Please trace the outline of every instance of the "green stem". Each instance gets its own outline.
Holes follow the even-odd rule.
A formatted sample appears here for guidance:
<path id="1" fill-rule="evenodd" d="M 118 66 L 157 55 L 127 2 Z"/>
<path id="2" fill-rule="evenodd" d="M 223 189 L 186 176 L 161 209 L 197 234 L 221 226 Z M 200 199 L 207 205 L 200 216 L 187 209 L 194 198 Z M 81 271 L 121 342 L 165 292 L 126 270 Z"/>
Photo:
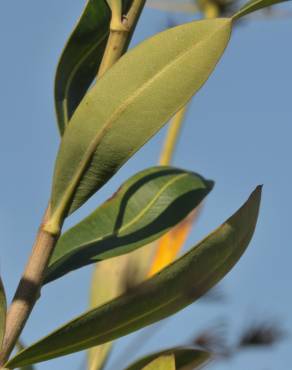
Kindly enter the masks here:
<path id="1" fill-rule="evenodd" d="M 38 300 L 44 276 L 44 274 L 57 241 L 59 237 L 50 234 L 43 229 L 43 226 L 48 218 L 50 212 L 48 207 L 42 223 L 40 227 L 33 247 L 32 252 L 19 284 L 12 302 L 7 314 L 6 325 L 6 329 L 1 351 L 0 360 L 0 364 L 2 365 L 6 362 L 16 343 L 25 325 L 36 302 Z"/>
<path id="2" fill-rule="evenodd" d="M 187 108 L 187 106 L 185 106 L 180 110 L 179 110 L 173 118 L 170 124 L 163 146 L 159 162 L 160 165 L 168 165 L 171 163 L 177 144 L 181 131 L 185 116 Z"/>
<path id="3" fill-rule="evenodd" d="M 39 296 L 44 274 L 55 246 L 58 239 L 58 235 L 53 235 L 44 228 L 50 220 L 50 212 L 48 208 L 45 214 L 42 224 L 40 228 L 30 257 L 22 277 L 7 315 L 6 331 L 0 356 L 0 366 L 6 362 L 10 355 L 22 331 Z M 106 49 L 101 65 L 98 76 L 99 77 L 109 69 L 120 57 L 126 48 L 130 34 L 133 30 L 144 7 L 146 0 L 133 0 L 132 5 L 127 15 L 122 21 L 123 27 L 116 27 L 117 21 L 116 16 L 111 25 L 110 35 L 108 41 Z M 57 230 L 61 229 L 63 221 L 60 220 Z"/>
<path id="4" fill-rule="evenodd" d="M 133 31 L 136 25 L 142 11 L 147 0 L 133 0 L 132 5 L 126 16 L 122 19 L 119 25 L 115 16 L 112 20 L 110 29 L 110 33 L 107 44 L 103 59 L 98 73 L 98 78 L 102 76 L 105 72 L 115 64 L 117 60 L 121 57 L 125 50 L 129 40 L 130 35 Z"/>
<path id="5" fill-rule="evenodd" d="M 197 1 L 199 9 L 203 15 L 205 19 L 212 19 L 217 18 L 220 14 L 220 10 L 217 2 L 213 0 L 199 0 Z"/>
<path id="6" fill-rule="evenodd" d="M 100 67 L 98 73 L 97 78 L 99 78 L 109 69 L 114 65 L 121 56 L 126 48 L 129 40 L 129 36 L 133 31 L 145 4 L 146 0 L 134 0 L 128 14 L 124 17 L 123 22 L 124 28 L 116 24 L 118 23 L 116 13 L 112 21 L 110 27 L 110 33 L 107 44 Z M 45 226 L 46 231 L 52 234 L 56 234 L 60 232 L 60 225 L 65 216 L 65 210 L 69 208 L 68 206 L 72 200 L 72 197 L 80 181 L 86 166 L 87 160 L 85 160 L 71 183 L 66 192 L 63 200 L 56 210 L 55 209 Z M 97 143 L 101 140 L 104 133 L 102 132 L 87 150 L 84 158 L 90 158 L 93 154 Z"/>

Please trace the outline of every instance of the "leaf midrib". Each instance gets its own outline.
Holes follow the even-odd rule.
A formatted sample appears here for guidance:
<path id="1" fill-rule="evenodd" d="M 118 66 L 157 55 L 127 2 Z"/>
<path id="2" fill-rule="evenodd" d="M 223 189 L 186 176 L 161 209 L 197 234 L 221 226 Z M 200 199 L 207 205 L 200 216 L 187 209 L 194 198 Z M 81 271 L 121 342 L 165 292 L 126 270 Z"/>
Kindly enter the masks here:
<path id="1" fill-rule="evenodd" d="M 181 179 L 188 176 L 188 174 L 181 174 L 172 179 L 161 188 L 156 194 L 153 198 L 141 212 L 129 222 L 122 227 L 120 229 L 118 234 L 120 234 L 139 221 L 143 215 L 147 213 L 148 211 L 164 191 Z"/>

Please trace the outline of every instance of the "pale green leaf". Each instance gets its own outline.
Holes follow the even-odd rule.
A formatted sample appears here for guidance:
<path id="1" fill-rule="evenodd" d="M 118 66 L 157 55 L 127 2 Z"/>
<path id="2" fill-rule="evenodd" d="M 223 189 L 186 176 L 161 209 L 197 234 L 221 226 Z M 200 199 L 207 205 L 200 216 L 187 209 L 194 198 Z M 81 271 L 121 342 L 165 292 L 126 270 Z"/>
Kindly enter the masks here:
<path id="1" fill-rule="evenodd" d="M 0 280 L 0 348 L 1 348 L 5 332 L 6 314 L 7 306 L 6 301 L 6 297 L 4 288 L 1 277 Z"/>
<path id="2" fill-rule="evenodd" d="M 200 368 L 204 364 L 209 360 L 210 360 L 211 356 L 208 352 L 192 348 L 186 347 L 179 347 L 175 348 L 172 348 L 155 353 L 146 356 L 138 360 L 127 368 L 126 370 L 141 370 L 143 366 L 145 366 L 150 363 L 154 359 L 164 355 L 173 354 L 175 358 L 175 362 L 176 368 L 178 370 L 192 369 L 192 370 Z"/>
<path id="3" fill-rule="evenodd" d="M 88 0 L 82 15 L 68 41 L 63 51 L 57 68 L 55 80 L 55 104 L 59 129 L 60 133 L 63 134 L 67 125 L 75 110 L 81 101 L 97 74 L 105 49 L 108 37 L 110 25 L 111 13 L 105 1 L 106 0 Z M 123 0 L 124 12 L 126 12 L 133 0 Z M 129 34 L 129 41 L 132 34 Z"/>
<path id="4" fill-rule="evenodd" d="M 157 239 L 186 217 L 200 203 L 213 187 L 213 182 L 205 180 L 197 174 L 175 168 L 160 166 L 144 170 L 135 175 L 125 182 L 118 192 L 99 207 L 90 215 L 78 224 L 62 235 L 57 244 L 51 259 L 45 278 L 46 283 L 76 269 L 95 262 L 127 253 Z"/>
<path id="5" fill-rule="evenodd" d="M 175 358 L 174 355 L 170 354 L 166 355 L 164 355 L 154 360 L 150 363 L 141 369 L 142 370 L 176 370 L 175 362 Z"/>
<path id="6" fill-rule="evenodd" d="M 244 5 L 232 18 L 235 20 L 240 18 L 248 14 L 267 7 L 280 3 L 288 1 L 289 0 L 251 0 Z"/>
<path id="7" fill-rule="evenodd" d="M 230 218 L 216 230 L 204 239 L 195 247 L 179 259 L 150 279 L 141 284 L 127 294 L 123 295 L 100 307 L 89 311 L 76 318 L 34 344 L 10 360 L 6 366 L 13 368 L 58 357 L 89 348 L 96 345 L 102 344 L 128 334 L 167 317 L 177 312 L 198 299 L 224 277 L 238 261 L 248 245 L 253 235 L 258 215 L 261 193 L 261 187 L 257 187 L 245 204 Z"/>
<path id="8" fill-rule="evenodd" d="M 65 216 L 78 208 L 95 192 L 111 178 L 116 171 L 170 119 L 201 87 L 206 81 L 218 62 L 229 40 L 231 29 L 231 19 L 219 19 L 198 21 L 182 25 L 163 32 L 144 42 L 121 58 L 95 85 L 87 94 L 73 116 L 63 138 L 56 161 L 52 194 L 52 216 L 46 227 L 47 231 L 58 232 L 60 224 Z"/>

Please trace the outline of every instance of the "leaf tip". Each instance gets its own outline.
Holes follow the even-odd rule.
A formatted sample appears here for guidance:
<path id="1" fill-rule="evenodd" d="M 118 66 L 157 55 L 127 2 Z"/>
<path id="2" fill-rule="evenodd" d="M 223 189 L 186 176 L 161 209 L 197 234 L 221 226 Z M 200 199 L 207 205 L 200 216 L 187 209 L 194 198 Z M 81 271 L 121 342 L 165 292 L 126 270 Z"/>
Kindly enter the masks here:
<path id="1" fill-rule="evenodd" d="M 214 187 L 215 185 L 215 181 L 207 179 L 205 182 L 207 190 L 211 191 Z"/>
<path id="2" fill-rule="evenodd" d="M 262 194 L 263 184 L 259 184 L 261 185 L 257 185 L 251 196 L 253 196 L 258 199 L 259 202 L 261 199 Z"/>

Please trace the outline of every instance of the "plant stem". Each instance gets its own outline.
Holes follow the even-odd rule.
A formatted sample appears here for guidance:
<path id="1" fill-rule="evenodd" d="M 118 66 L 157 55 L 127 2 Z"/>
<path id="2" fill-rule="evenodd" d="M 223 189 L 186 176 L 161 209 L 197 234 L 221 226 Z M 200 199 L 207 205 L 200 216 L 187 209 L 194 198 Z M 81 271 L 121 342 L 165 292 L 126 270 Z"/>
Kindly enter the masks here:
<path id="1" fill-rule="evenodd" d="M 110 33 L 105 51 L 104 56 L 99 69 L 98 76 L 99 77 L 101 77 L 122 55 L 124 48 L 120 46 L 125 43 L 128 37 L 128 31 L 126 30 L 120 31 L 122 30 L 111 30 Z"/>
<path id="2" fill-rule="evenodd" d="M 107 70 L 111 68 L 120 57 L 126 48 L 130 38 L 130 34 L 133 32 L 146 0 L 134 0 L 130 9 L 122 22 L 122 20 L 117 19 L 117 13 L 113 14 L 110 26 L 110 33 L 98 73 L 96 78 L 100 78 Z M 45 230 L 50 233 L 58 234 L 60 231 L 60 223 L 64 216 L 64 212 L 68 205 L 84 171 L 86 164 L 83 160 L 79 169 L 64 194 L 63 199 L 53 213 L 45 226 Z M 95 141 L 88 147 L 84 158 L 91 158 L 94 149 L 101 138 L 97 137 Z"/>
<path id="3" fill-rule="evenodd" d="M 45 213 L 43 220 L 36 237 L 32 252 L 19 284 L 12 302 L 7 314 L 6 329 L 0 359 L 1 366 L 7 361 L 7 360 L 14 347 L 19 336 L 39 296 L 43 280 L 44 274 L 48 264 L 55 245 L 58 239 L 58 236 L 52 235 L 43 230 L 43 225 L 49 217 L 49 207 Z"/>
<path id="4" fill-rule="evenodd" d="M 49 210 L 47 210 L 40 228 L 30 257 L 17 289 L 11 305 L 7 314 L 6 331 L 0 357 L 0 364 L 4 364 L 7 360 L 14 347 L 17 340 L 38 298 L 46 269 L 59 236 L 50 234 L 43 229 L 43 226 L 49 218 Z M 133 30 L 137 22 L 143 8 L 146 0 L 134 0 L 132 5 L 127 15 L 123 21 L 124 28 L 120 28 L 111 27 L 109 38 L 103 59 L 99 71 L 98 78 L 102 75 L 118 60 L 124 51 L 128 43 L 129 35 Z"/>
<path id="5" fill-rule="evenodd" d="M 123 54 L 128 44 L 129 40 L 129 36 L 134 30 L 141 13 L 145 4 L 146 0 L 133 0 L 131 7 L 127 15 L 123 18 L 122 22 L 123 28 L 112 25 L 111 26 L 110 32 L 105 52 L 99 70 L 98 74 L 98 78 L 102 76 Z"/>
<path id="6" fill-rule="evenodd" d="M 219 16 L 220 14 L 220 9 L 217 1 L 211 0 L 197 0 L 197 3 L 199 11 L 202 13 L 205 19 L 213 19 Z"/>
<path id="7" fill-rule="evenodd" d="M 178 140 L 184 120 L 187 108 L 185 105 L 182 109 L 177 112 L 170 123 L 170 125 L 164 143 L 159 162 L 160 165 L 168 165 L 170 164 L 175 151 Z"/>
<path id="8" fill-rule="evenodd" d="M 48 207 L 36 238 L 31 255 L 21 279 L 10 307 L 7 314 L 6 327 L 6 331 L 0 356 L 0 366 L 6 362 L 10 355 L 20 335 L 39 296 L 45 272 L 59 235 L 53 235 L 42 228 L 50 217 L 50 211 Z M 98 76 L 99 77 L 107 71 L 120 57 L 126 48 L 129 40 L 129 34 L 133 32 L 146 1 L 147 0 L 133 0 L 130 10 L 122 22 L 124 27 L 115 28 L 111 27 L 109 38 Z"/>

